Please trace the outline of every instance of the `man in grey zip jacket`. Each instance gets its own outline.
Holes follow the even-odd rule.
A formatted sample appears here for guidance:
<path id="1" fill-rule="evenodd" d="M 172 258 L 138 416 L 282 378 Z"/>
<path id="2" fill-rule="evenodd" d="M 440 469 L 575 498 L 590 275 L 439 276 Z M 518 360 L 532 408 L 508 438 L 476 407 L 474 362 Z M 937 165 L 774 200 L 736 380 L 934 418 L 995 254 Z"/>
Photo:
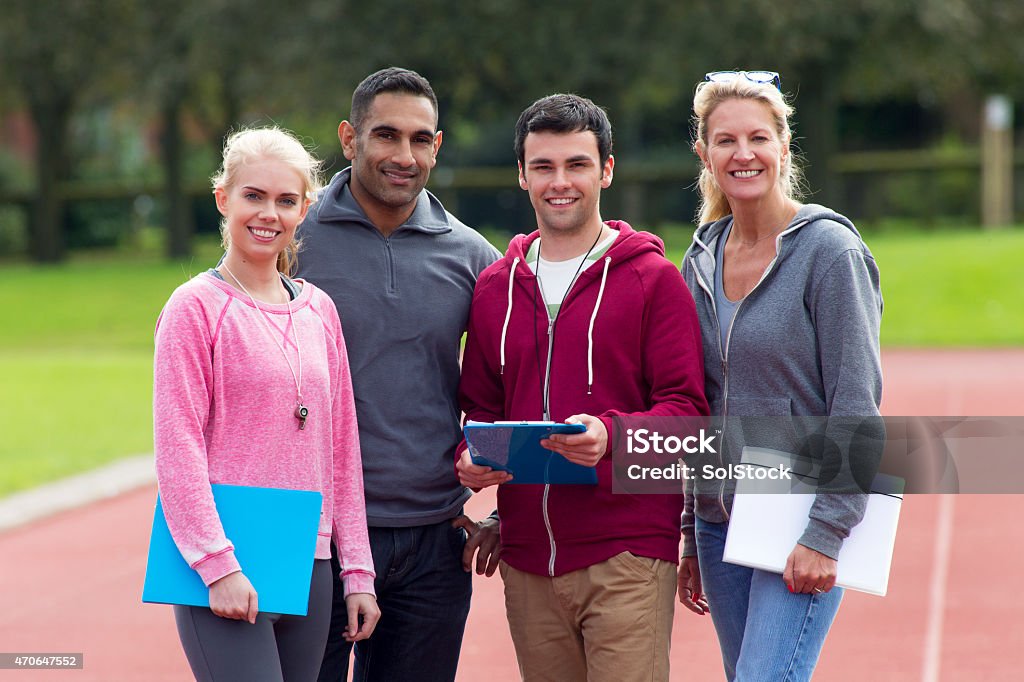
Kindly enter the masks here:
<path id="1" fill-rule="evenodd" d="M 429 83 L 417 73 L 390 67 L 367 77 L 353 93 L 351 116 L 338 127 L 342 150 L 353 165 L 335 175 L 313 204 L 298 233 L 303 242 L 296 273 L 326 291 L 337 305 L 346 339 L 357 413 L 370 541 L 374 561 L 378 601 L 387 622 L 372 638 L 355 644 L 355 678 L 363 680 L 454 680 L 471 593 L 470 560 L 473 546 L 485 535 L 493 539 L 480 552 L 489 556 L 490 572 L 496 565 L 496 520 L 485 528 L 460 515 L 470 492 L 455 477 L 453 452 L 462 438 L 457 404 L 460 346 L 478 273 L 501 255 L 480 235 L 454 218 L 425 187 L 443 137 L 437 127 L 437 101 Z M 346 680 L 351 643 L 344 638 L 345 609 L 343 589 L 336 581 L 331 630 L 319 680 L 332 682 Z M 476 536 L 467 544 L 464 530 Z"/>
<path id="2" fill-rule="evenodd" d="M 777 255 L 754 288 L 737 307 L 729 329 L 721 333 L 715 307 L 714 287 L 719 239 L 731 224 L 731 216 L 699 227 L 683 260 L 682 273 L 695 299 L 703 337 L 707 393 L 712 413 L 725 419 L 723 463 L 738 463 L 744 444 L 794 451 L 816 449 L 818 455 L 838 460 L 828 463 L 837 473 L 827 493 L 819 491 L 799 543 L 836 560 L 844 539 L 863 517 L 867 500 L 863 484 L 877 463 L 884 432 L 879 416 L 882 382 L 879 345 L 879 333 L 882 305 L 877 265 L 853 224 L 845 217 L 817 204 L 802 205 L 791 223 L 777 238 Z M 733 484 L 699 479 L 690 483 L 683 520 L 683 557 L 695 556 L 694 514 L 715 524 L 729 520 Z M 810 420 L 781 420 L 777 417 L 829 417 L 819 422 L 826 438 L 812 438 L 805 426 Z M 771 418 L 745 420 L 732 417 Z"/>

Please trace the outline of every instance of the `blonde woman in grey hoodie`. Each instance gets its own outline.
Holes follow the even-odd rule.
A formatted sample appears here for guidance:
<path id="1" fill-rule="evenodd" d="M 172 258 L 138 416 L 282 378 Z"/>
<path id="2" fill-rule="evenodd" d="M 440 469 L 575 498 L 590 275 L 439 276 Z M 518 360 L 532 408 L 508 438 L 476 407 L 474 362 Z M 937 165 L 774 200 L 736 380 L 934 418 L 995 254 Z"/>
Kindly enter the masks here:
<path id="1" fill-rule="evenodd" d="M 726 428 L 722 454 L 727 462 L 738 462 L 744 445 L 800 449 L 791 418 L 818 417 L 837 452 L 849 454 L 852 423 L 877 427 L 882 384 L 879 349 L 879 329 L 882 306 L 876 263 L 851 221 L 829 209 L 797 201 L 798 178 L 790 147 L 792 110 L 781 91 L 779 74 L 763 71 L 713 72 L 695 89 L 695 149 L 702 163 L 699 185 L 701 197 L 700 223 L 681 269 L 695 299 L 703 336 L 707 395 L 712 413 L 733 420 L 734 428 Z M 836 587 L 837 558 L 844 539 L 863 516 L 867 495 L 818 491 L 805 529 L 790 555 L 783 575 L 722 562 L 733 497 L 728 483 L 698 480 L 689 491 L 683 523 L 684 547 L 679 576 L 679 600 L 692 611 L 703 612 L 698 599 L 706 596 L 720 644 L 728 680 L 809 680 L 842 598 L 842 588 Z M 789 426 L 763 438 L 736 418 L 770 417 L 768 421 Z"/>

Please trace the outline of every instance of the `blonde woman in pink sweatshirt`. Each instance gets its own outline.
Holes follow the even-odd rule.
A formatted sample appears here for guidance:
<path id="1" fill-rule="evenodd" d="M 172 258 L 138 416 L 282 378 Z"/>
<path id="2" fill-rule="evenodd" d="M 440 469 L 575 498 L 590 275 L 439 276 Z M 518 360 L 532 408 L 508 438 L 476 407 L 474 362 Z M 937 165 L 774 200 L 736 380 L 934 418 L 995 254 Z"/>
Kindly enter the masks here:
<path id="1" fill-rule="evenodd" d="M 238 131 L 226 140 L 222 168 L 212 180 L 226 251 L 220 265 L 189 280 L 173 293 L 157 321 L 155 344 L 154 415 L 156 470 L 167 523 L 180 552 L 209 588 L 210 607 L 174 606 L 179 636 L 193 672 L 198 680 L 315 680 L 329 631 L 331 606 L 330 544 L 333 539 L 338 549 L 349 616 L 345 637 L 354 642 L 370 636 L 380 615 L 374 595 L 374 572 L 367 534 L 359 442 L 346 347 L 337 311 L 330 297 L 309 283 L 288 277 L 297 249 L 295 233 L 319 187 L 319 164 L 293 135 L 275 128 Z M 237 560 L 214 506 L 211 483 L 320 491 L 323 503 L 307 616 L 260 613 L 258 596 Z"/>

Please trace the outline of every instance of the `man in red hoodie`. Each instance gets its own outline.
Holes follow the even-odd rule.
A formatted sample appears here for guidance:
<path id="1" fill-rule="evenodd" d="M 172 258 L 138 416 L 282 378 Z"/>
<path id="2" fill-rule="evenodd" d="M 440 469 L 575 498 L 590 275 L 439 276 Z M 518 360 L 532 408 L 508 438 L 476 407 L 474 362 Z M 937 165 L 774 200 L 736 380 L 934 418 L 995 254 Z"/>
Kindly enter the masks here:
<path id="1" fill-rule="evenodd" d="M 535 208 L 538 230 L 513 239 L 504 258 L 482 271 L 473 294 L 459 397 L 468 419 L 487 422 L 503 420 L 553 420 L 585 424 L 585 434 L 555 435 L 541 444 L 575 463 L 597 468 L 597 486 L 516 484 L 509 474 L 473 464 L 463 443 L 457 465 L 463 484 L 476 489 L 497 484 L 503 550 L 500 569 L 505 585 L 507 616 L 524 680 L 668 680 L 668 662 L 683 495 L 613 495 L 611 445 L 614 416 L 706 416 L 701 343 L 694 303 L 676 267 L 665 258 L 662 241 L 621 221 L 601 221 L 599 193 L 613 182 L 612 128 L 604 111 L 586 98 L 561 94 L 540 99 L 522 113 L 516 127 L 515 149 L 519 164 L 519 181 Z"/>

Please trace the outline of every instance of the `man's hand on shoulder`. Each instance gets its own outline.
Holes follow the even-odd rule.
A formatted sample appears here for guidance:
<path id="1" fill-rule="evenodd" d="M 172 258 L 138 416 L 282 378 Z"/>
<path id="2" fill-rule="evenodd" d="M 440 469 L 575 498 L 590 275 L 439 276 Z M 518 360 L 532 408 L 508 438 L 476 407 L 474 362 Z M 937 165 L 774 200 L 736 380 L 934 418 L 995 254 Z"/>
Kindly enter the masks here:
<path id="1" fill-rule="evenodd" d="M 462 528 L 467 532 L 468 536 L 463 553 L 463 568 L 468 572 L 473 571 L 475 553 L 476 574 L 491 577 L 497 568 L 501 553 L 500 528 L 499 520 L 493 516 L 483 519 L 479 522 L 472 521 L 468 516 L 461 515 L 452 521 L 453 527 Z"/>
<path id="2" fill-rule="evenodd" d="M 553 434 L 548 438 L 541 441 L 542 446 L 561 455 L 571 462 L 589 467 L 595 467 L 607 450 L 608 440 L 607 430 L 602 420 L 597 417 L 586 414 L 578 414 L 565 419 L 566 423 L 581 423 L 585 425 L 587 430 L 581 434 Z"/>

